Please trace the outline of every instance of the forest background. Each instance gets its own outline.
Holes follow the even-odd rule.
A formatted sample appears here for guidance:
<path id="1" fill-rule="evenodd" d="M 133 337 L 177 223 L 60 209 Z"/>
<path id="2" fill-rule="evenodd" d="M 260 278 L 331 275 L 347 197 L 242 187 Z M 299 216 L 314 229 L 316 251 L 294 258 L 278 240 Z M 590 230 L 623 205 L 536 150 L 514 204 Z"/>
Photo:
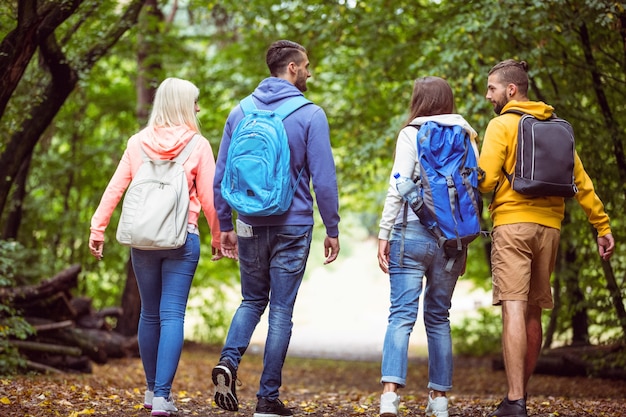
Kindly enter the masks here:
<path id="1" fill-rule="evenodd" d="M 312 74 L 306 95 L 326 110 L 330 124 L 341 198 L 343 251 L 350 252 L 351 230 L 366 230 L 369 237 L 375 238 L 397 135 L 406 116 L 414 79 L 428 74 L 446 78 L 454 89 L 457 108 L 481 135 L 494 112 L 485 99 L 487 72 L 495 63 L 507 58 L 525 60 L 530 64 L 531 99 L 546 101 L 574 125 L 578 150 L 610 217 L 618 249 L 610 262 L 602 262 L 597 255 L 594 231 L 575 200 L 567 201 L 559 258 L 553 281 L 556 309 L 546 314 L 545 345 L 623 343 L 626 332 L 625 291 L 626 256 L 623 251 L 626 186 L 626 111 L 626 4 L 615 1 L 578 0 L 426 1 L 404 0 L 220 1 L 94 0 L 0 1 L 0 287 L 35 284 L 75 263 L 83 267 L 77 292 L 92 297 L 96 308 L 123 305 L 125 314 L 116 324 L 116 330 L 128 335 L 135 333 L 139 302 L 126 248 L 115 243 L 116 212 L 107 231 L 105 259 L 99 263 L 88 252 L 89 221 L 130 137 L 146 123 L 154 88 L 169 75 L 188 79 L 200 87 L 201 128 L 216 153 L 228 111 L 268 75 L 264 60 L 267 45 L 278 39 L 293 39 L 308 48 Z M 232 312 L 226 308 L 227 293 L 239 283 L 235 262 L 210 262 L 209 232 L 205 221 L 201 225 L 203 254 L 192 289 L 193 308 L 204 323 L 192 333 L 195 340 L 215 343 L 222 340 Z M 497 346 L 497 325 L 498 310 L 484 309 L 479 316 L 456 328 L 457 352 L 481 353 Z M 471 244 L 466 278 L 480 288 L 490 289 L 488 238 Z M 30 330 L 10 304 L 0 304 L 0 352 L 12 352 L 6 338 L 25 338 Z M 483 216 L 485 231 L 491 227 L 486 209 Z M 316 237 L 324 236 L 319 220 Z M 18 362 L 2 361 L 8 367 Z"/>

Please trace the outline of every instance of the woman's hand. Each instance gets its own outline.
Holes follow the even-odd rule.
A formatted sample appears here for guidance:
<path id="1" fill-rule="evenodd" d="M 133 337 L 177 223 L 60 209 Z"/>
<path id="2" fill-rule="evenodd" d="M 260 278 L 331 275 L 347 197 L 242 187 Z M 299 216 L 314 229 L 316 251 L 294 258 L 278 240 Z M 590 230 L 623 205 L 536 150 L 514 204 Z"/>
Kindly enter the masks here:
<path id="1" fill-rule="evenodd" d="M 388 240 L 379 239 L 378 248 L 378 260 L 380 269 L 385 273 L 389 273 L 389 244 Z"/>
<path id="2" fill-rule="evenodd" d="M 221 250 L 222 249 L 212 247 L 212 254 L 211 261 L 217 261 L 223 258 L 224 256 Z"/>
<path id="3" fill-rule="evenodd" d="M 99 260 L 103 259 L 103 251 L 104 241 L 98 241 L 91 239 L 89 241 L 89 247 L 91 254 Z"/>

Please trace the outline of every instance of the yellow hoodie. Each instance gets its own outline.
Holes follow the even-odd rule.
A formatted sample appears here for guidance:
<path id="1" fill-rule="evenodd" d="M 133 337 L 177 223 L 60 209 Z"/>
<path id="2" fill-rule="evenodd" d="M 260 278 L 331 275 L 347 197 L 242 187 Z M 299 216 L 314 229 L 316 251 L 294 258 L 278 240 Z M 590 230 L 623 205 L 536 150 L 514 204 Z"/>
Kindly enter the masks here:
<path id="1" fill-rule="evenodd" d="M 542 102 L 511 100 L 503 109 L 501 115 L 491 120 L 486 129 L 478 164 L 485 172 L 484 180 L 479 184 L 480 191 L 486 193 L 495 190 L 493 199 L 489 207 L 494 226 L 525 222 L 531 222 L 559 229 L 564 215 L 564 197 L 531 197 L 520 194 L 512 190 L 511 185 L 502 172 L 502 167 L 508 173 L 513 173 L 516 156 L 519 115 L 510 113 L 502 114 L 508 110 L 517 110 L 530 114 L 539 119 L 547 119 L 553 114 L 553 107 Z M 575 181 L 578 191 L 575 197 L 585 212 L 589 221 L 596 229 L 600 237 L 611 232 L 608 215 L 605 213 L 603 204 L 595 192 L 593 184 L 585 170 L 579 157 L 576 152 L 574 171 Z"/>

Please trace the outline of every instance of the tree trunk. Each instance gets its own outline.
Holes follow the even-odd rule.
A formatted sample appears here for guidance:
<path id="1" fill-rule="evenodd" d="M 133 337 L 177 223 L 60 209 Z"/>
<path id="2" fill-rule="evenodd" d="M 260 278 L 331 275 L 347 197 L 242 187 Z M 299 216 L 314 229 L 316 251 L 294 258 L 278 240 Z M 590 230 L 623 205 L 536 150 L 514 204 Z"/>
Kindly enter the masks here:
<path id="1" fill-rule="evenodd" d="M 137 56 L 138 72 L 136 88 L 137 96 L 137 102 L 136 115 L 140 125 L 144 125 L 148 120 L 152 102 L 162 67 L 159 52 L 158 41 L 161 35 L 159 29 L 163 23 L 164 16 L 159 8 L 156 0 L 146 0 L 144 4 L 144 9 L 139 18 L 139 24 L 140 30 L 138 35 Z"/>
<path id="2" fill-rule="evenodd" d="M 623 131 L 614 117 L 603 87 L 602 75 L 598 69 L 593 52 L 594 47 L 591 44 L 588 29 L 584 21 L 579 28 L 579 35 L 581 40 L 581 44 L 587 65 L 590 70 L 597 101 L 604 119 L 606 129 L 611 133 L 610 137 L 612 138 L 614 154 L 618 169 L 619 181 L 622 185 L 622 189 L 626 197 L 626 159 L 624 151 L 623 142 L 624 138 Z"/>
<path id="3" fill-rule="evenodd" d="M 572 340 L 572 345 L 585 345 L 589 344 L 588 318 L 587 308 L 585 305 L 585 298 L 579 286 L 579 282 L 578 269 L 575 267 L 576 263 L 577 253 L 576 248 L 572 246 L 570 242 L 566 242 L 567 247 L 564 254 L 566 267 L 563 275 L 564 279 L 564 285 L 566 292 L 570 297 L 567 305 L 574 306 L 574 310 L 571 319 L 573 333 Z"/>
<path id="4" fill-rule="evenodd" d="M 620 286 L 617 281 L 613 270 L 609 261 L 601 260 L 601 263 L 606 281 L 606 286 L 611 298 L 623 335 L 626 337 L 626 310 L 624 306 L 624 302 Z M 590 225 L 595 240 L 597 240 L 597 230 Z"/>
<path id="5" fill-rule="evenodd" d="M 79 78 L 78 73 L 84 73 L 90 70 L 95 64 L 119 39 L 128 29 L 134 25 L 143 4 L 143 0 L 131 0 L 118 23 L 94 42 L 89 50 L 79 57 L 68 58 L 64 53 L 62 48 L 57 42 L 54 31 L 72 12 L 73 8 L 68 6 L 65 19 L 53 19 L 65 8 L 56 3 L 48 2 L 41 10 L 46 11 L 51 7 L 50 16 L 32 14 L 37 2 L 29 0 L 21 3 L 30 5 L 30 12 L 22 14 L 24 19 L 31 19 L 18 24 L 18 28 L 4 39 L 0 47 L 0 56 L 9 47 L 17 50 L 35 48 L 31 45 L 39 46 L 42 63 L 39 68 L 47 74 L 40 79 L 47 80 L 45 85 L 40 91 L 33 91 L 32 95 L 38 98 L 8 140 L 0 156 L 0 213 L 4 212 L 7 199 L 22 161 L 30 156 L 43 133 L 50 124 L 69 95 L 73 90 Z M 6 88 L 11 89 L 18 83 L 23 73 L 22 68 L 29 64 L 35 50 L 28 54 L 9 59 L 0 59 L 0 114 L 4 112 L 8 99 L 3 103 Z M 20 74 L 15 81 L 12 77 L 6 82 L 1 75 L 14 72 Z M 75 1 L 70 6 L 77 6 L 81 2 Z M 55 27 L 50 27 L 51 22 L 56 23 Z M 23 26 L 29 29 L 25 34 Z"/>
<path id="6" fill-rule="evenodd" d="M 137 118 L 142 126 L 148 119 L 153 97 L 159 80 L 159 75 L 162 69 L 161 61 L 159 52 L 158 41 L 161 36 L 159 29 L 162 25 L 164 18 L 156 0 L 145 0 L 144 9 L 139 20 L 140 29 L 138 38 L 137 55 L 138 68 L 137 93 Z M 141 303 L 135 276 L 130 257 L 127 266 L 127 277 L 122 299 L 122 305 L 123 313 L 115 330 L 125 336 L 131 336 L 137 334 Z"/>
<path id="7" fill-rule="evenodd" d="M 61 6 L 60 2 L 50 1 L 44 2 L 42 7 L 38 7 L 39 0 L 19 0 L 18 4 L 17 25 L 3 40 L 0 44 L 0 91 L 0 116 L 4 113 L 10 98 L 17 87 L 40 42 L 51 34 L 72 15 L 73 15 L 84 0 L 63 1 Z"/>
<path id="8" fill-rule="evenodd" d="M 577 281 L 574 282 L 570 282 L 570 284 L 576 284 L 571 287 L 571 297 L 570 305 L 580 307 L 575 307 L 572 318 L 572 346 L 589 345 L 589 325 L 588 310 L 585 303 L 585 298 L 579 286 Z"/>
<path id="9" fill-rule="evenodd" d="M 12 203 L 10 207 L 7 219 L 2 232 L 2 239 L 7 240 L 11 239 L 18 240 L 18 233 L 22 217 L 22 211 L 24 199 L 26 196 L 26 185 L 32 157 L 32 152 L 23 161 L 18 172 L 16 179 L 16 185 L 15 190 L 12 196 Z"/>
<path id="10" fill-rule="evenodd" d="M 135 275 L 130 258 L 127 263 L 127 277 L 124 290 L 122 296 L 122 314 L 118 320 L 115 331 L 127 337 L 132 336 L 137 334 L 141 303 Z"/>

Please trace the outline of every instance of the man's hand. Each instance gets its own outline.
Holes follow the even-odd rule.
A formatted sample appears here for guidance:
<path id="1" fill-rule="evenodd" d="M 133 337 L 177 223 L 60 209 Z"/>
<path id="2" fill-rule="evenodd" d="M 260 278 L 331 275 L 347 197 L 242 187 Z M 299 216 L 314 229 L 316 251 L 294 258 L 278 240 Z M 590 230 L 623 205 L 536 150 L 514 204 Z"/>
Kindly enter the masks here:
<path id="1" fill-rule="evenodd" d="M 324 255 L 326 258 L 324 264 L 328 264 L 332 262 L 337 258 L 340 248 L 338 237 L 334 237 L 334 238 L 326 236 L 324 243 Z"/>
<path id="2" fill-rule="evenodd" d="M 223 255 L 231 259 L 238 260 L 238 251 L 237 236 L 235 230 L 225 232 L 221 232 L 220 237 L 221 251 Z"/>
<path id="3" fill-rule="evenodd" d="M 613 236 L 609 232 L 609 234 L 599 237 L 597 239 L 598 248 L 600 257 L 604 260 L 607 261 L 610 259 L 614 251 L 615 245 Z"/>

